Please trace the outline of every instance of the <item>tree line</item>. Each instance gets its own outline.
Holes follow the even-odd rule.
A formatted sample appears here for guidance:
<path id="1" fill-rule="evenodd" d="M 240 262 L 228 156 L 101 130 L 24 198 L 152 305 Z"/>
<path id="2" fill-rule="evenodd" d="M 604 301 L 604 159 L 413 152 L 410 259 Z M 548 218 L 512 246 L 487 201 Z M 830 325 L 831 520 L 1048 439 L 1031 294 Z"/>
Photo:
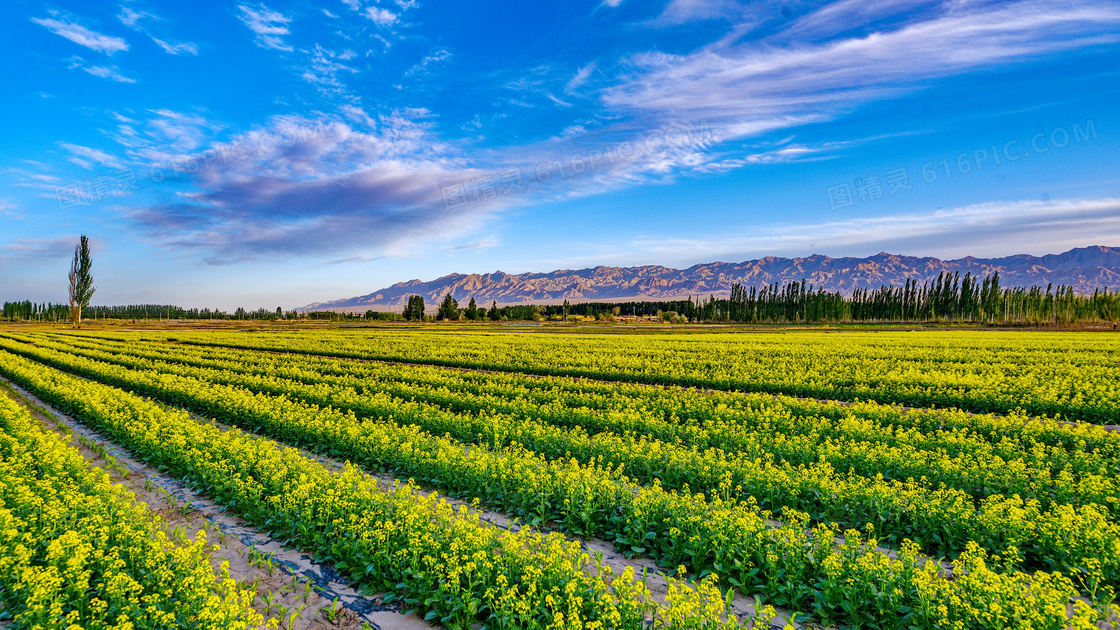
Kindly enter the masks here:
<path id="1" fill-rule="evenodd" d="M 522 321 L 563 320 L 574 317 L 600 319 L 656 317 L 664 321 L 730 323 L 894 322 L 925 321 L 1033 324 L 1060 324 L 1089 321 L 1115 321 L 1120 318 L 1120 292 L 1098 289 L 1089 295 L 1079 294 L 1069 285 L 1003 288 L 998 273 L 986 278 L 945 272 L 922 284 L 908 278 L 903 286 L 883 285 L 876 289 L 856 288 L 849 297 L 802 281 L 748 288 L 735 283 L 728 298 L 700 297 L 671 301 L 591 302 L 546 305 L 523 304 L 498 307 L 496 301 L 480 306 L 472 296 L 465 308 L 448 292 L 433 315 L 426 315 L 423 296 L 410 295 L 401 313 L 367 311 L 364 315 L 329 312 L 284 313 L 281 308 L 227 311 L 152 304 L 116 306 L 85 306 L 80 313 L 89 319 L 162 320 L 275 320 L 279 319 L 413 321 Z M 3 302 L 3 319 L 62 322 L 73 318 L 72 304 L 21 302 Z"/>
<path id="2" fill-rule="evenodd" d="M 467 309 L 460 309 L 456 300 L 448 292 L 431 320 L 507 321 L 579 318 L 610 319 L 632 317 L 657 317 L 666 321 L 749 323 L 866 322 L 939 321 L 945 322 L 1055 324 L 1089 321 L 1114 321 L 1120 318 L 1120 292 L 1098 289 L 1088 295 L 1076 293 L 1071 285 L 1002 288 L 999 273 L 983 277 L 955 272 L 940 272 L 936 278 L 922 283 L 908 278 L 902 286 L 883 285 L 878 288 L 855 288 L 850 296 L 816 287 L 804 280 L 785 284 L 777 283 L 749 288 L 737 283 L 732 286 L 729 297 L 719 299 L 713 295 L 673 301 L 586 302 L 571 304 L 566 300 L 560 305 L 516 305 L 499 307 L 494 302 L 489 309 L 477 307 L 473 296 Z M 425 320 L 423 296 L 413 295 L 408 298 L 404 320 Z"/>
<path id="3" fill-rule="evenodd" d="M 270 310 L 262 307 L 251 311 L 241 307 L 229 312 L 219 309 L 201 308 L 184 308 L 176 305 L 160 304 L 138 304 L 134 305 L 100 306 L 86 306 L 82 311 L 82 318 L 88 319 L 159 320 L 174 319 L 197 320 L 263 320 L 290 319 L 297 317 L 294 312 L 283 313 L 282 309 Z M 42 303 L 34 303 L 30 301 L 3 302 L 2 318 L 13 320 L 52 321 L 65 321 L 71 319 L 70 305 L 66 304 Z"/>

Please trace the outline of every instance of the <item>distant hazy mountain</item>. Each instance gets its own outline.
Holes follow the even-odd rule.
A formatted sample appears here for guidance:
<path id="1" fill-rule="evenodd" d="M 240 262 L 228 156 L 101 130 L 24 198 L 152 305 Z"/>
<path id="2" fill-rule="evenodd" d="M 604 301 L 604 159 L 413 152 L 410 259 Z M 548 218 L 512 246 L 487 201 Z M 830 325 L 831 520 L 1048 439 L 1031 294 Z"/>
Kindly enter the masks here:
<path id="1" fill-rule="evenodd" d="M 472 296 L 480 306 L 496 300 L 498 304 L 601 301 L 683 299 L 691 296 L 726 296 L 735 282 L 748 287 L 805 280 L 815 286 L 848 294 L 855 288 L 874 288 L 884 284 L 901 285 L 909 278 L 922 282 L 934 278 L 942 271 L 989 275 L 1000 272 L 1002 286 L 1071 285 L 1079 292 L 1088 293 L 1100 287 L 1120 288 L 1120 247 L 1093 246 L 1040 257 L 1021 255 L 988 259 L 969 257 L 952 261 L 881 253 L 867 258 L 833 258 L 821 255 L 799 258 L 770 257 L 738 263 L 713 262 L 678 270 L 661 266 L 603 267 L 512 275 L 499 271 L 487 274 L 453 274 L 429 281 L 414 280 L 399 283 L 366 295 L 309 305 L 300 310 L 375 310 L 400 309 L 411 294 L 420 294 L 431 308 L 449 292 L 464 306 Z"/>

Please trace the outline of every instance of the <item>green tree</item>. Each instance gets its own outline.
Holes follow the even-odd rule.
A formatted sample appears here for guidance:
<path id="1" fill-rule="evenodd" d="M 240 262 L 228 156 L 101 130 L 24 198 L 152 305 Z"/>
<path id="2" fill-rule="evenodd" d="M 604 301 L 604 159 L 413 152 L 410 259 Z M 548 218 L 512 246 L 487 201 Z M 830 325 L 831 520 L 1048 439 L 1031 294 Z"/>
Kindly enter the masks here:
<path id="1" fill-rule="evenodd" d="M 445 297 L 440 306 L 437 313 L 437 319 L 444 320 L 459 320 L 459 315 L 458 302 L 453 298 L 450 292 L 448 292 Z"/>
<path id="2" fill-rule="evenodd" d="M 406 320 L 411 320 L 422 321 L 424 316 L 425 306 L 422 296 L 416 295 L 411 295 L 408 299 L 405 310 L 403 315 Z"/>
<path id="3" fill-rule="evenodd" d="M 76 327 L 80 327 L 82 310 L 88 307 L 91 299 L 97 288 L 93 286 L 92 263 L 87 236 L 81 234 L 79 243 L 76 247 L 69 275 L 69 308 L 71 319 Z"/>
<path id="4" fill-rule="evenodd" d="M 465 310 L 465 315 L 468 320 L 475 320 L 480 318 L 480 314 L 475 300 L 472 295 L 470 299 L 468 306 Z"/>

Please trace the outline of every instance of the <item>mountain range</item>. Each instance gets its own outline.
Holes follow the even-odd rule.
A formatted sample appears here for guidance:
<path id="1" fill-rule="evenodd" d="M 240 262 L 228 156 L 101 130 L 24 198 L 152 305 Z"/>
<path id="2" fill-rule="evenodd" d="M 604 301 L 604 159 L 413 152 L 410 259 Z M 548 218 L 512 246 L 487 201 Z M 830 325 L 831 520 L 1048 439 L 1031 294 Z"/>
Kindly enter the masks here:
<path id="1" fill-rule="evenodd" d="M 857 288 L 874 288 L 884 285 L 902 285 L 909 278 L 921 283 L 935 278 L 941 271 L 984 276 L 999 272 L 1002 286 L 1071 285 L 1078 293 L 1089 293 L 1100 287 L 1120 288 L 1120 247 L 1092 246 L 1039 257 L 1023 254 L 999 258 L 965 258 L 953 260 L 882 253 L 866 258 L 815 255 L 803 258 L 768 257 L 736 263 L 714 262 L 678 269 L 661 266 L 609 267 L 601 266 L 576 270 L 565 269 L 542 273 L 508 274 L 500 271 L 484 274 L 452 274 L 428 281 L 413 279 L 360 296 L 311 304 L 298 310 L 372 311 L 401 310 L 409 295 L 420 294 L 431 311 L 448 292 L 464 306 L 472 296 L 479 305 L 528 303 L 547 304 L 567 300 L 571 302 L 684 299 L 691 295 L 726 297 L 735 282 L 747 287 L 802 281 L 847 295 Z"/>

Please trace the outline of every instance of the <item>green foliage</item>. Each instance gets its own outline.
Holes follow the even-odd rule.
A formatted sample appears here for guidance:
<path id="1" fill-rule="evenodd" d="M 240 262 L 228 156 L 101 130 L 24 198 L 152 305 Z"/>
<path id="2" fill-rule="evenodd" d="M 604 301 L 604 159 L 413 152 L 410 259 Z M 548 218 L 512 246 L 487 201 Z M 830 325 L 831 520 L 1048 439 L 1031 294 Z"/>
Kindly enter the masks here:
<path id="1" fill-rule="evenodd" d="M 452 296 L 449 291 L 441 303 L 437 312 L 437 320 L 458 320 L 460 315 L 457 301 Z"/>
<path id="2" fill-rule="evenodd" d="M 69 307 L 71 320 L 77 327 L 81 322 L 82 310 L 88 307 L 91 299 L 97 288 L 93 286 L 92 265 L 88 237 L 81 234 L 79 243 L 76 247 L 68 276 L 69 282 Z"/>
<path id="3" fill-rule="evenodd" d="M 414 321 L 423 321 L 425 308 L 423 297 L 418 295 L 411 295 L 408 299 L 403 315 L 405 320 Z"/>
<path id="4" fill-rule="evenodd" d="M 347 575 L 356 588 L 389 594 L 385 601 L 400 600 L 410 609 L 450 630 L 477 628 L 542 630 L 576 626 L 619 630 L 636 628 L 732 630 L 756 628 L 753 614 L 742 620 L 727 614 L 722 595 L 711 578 L 692 586 L 669 579 L 673 596 L 660 605 L 630 568 L 618 575 L 603 565 L 590 570 L 591 558 L 561 534 L 543 534 L 533 528 L 501 529 L 482 522 L 477 513 L 453 507 L 438 495 L 426 493 L 408 482 L 387 493 L 379 480 L 350 465 L 336 472 L 294 449 L 191 418 L 189 414 L 111 387 L 70 376 L 0 351 L 0 372 L 118 442 L 140 459 L 180 479 L 282 541 L 308 551 Z M 402 453 L 414 453 L 407 443 L 393 442 L 381 446 Z M 765 610 L 758 619 L 765 625 L 773 615 Z"/>

